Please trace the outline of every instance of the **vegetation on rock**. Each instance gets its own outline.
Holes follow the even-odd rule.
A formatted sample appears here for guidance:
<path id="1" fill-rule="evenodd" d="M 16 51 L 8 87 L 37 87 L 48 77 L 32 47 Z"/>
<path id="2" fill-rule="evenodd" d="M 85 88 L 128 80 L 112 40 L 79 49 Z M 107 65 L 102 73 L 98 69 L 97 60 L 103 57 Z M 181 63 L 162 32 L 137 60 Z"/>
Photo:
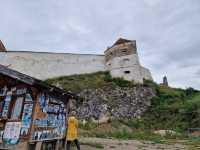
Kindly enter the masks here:
<path id="1" fill-rule="evenodd" d="M 112 119 L 105 125 L 100 125 L 89 122 L 85 125 L 81 125 L 82 131 L 85 136 L 107 137 L 111 137 L 127 139 L 133 138 L 146 139 L 151 139 L 155 141 L 159 139 L 163 139 L 164 138 L 154 134 L 153 135 L 153 131 L 158 130 L 171 130 L 175 131 L 181 134 L 175 135 L 168 135 L 167 139 L 168 138 L 186 138 L 185 134 L 188 128 L 196 128 L 200 127 L 200 92 L 192 88 L 184 89 L 173 88 L 156 84 L 156 83 L 149 81 L 145 81 L 143 85 L 137 85 L 132 82 L 126 81 L 120 78 L 112 78 L 108 72 L 96 72 L 98 73 L 79 75 L 69 76 L 65 77 L 61 77 L 54 79 L 47 80 L 47 82 L 51 84 L 58 85 L 63 88 L 74 92 L 80 92 L 85 89 L 97 89 L 105 87 L 127 87 L 131 88 L 139 86 L 151 88 L 157 95 L 151 99 L 151 105 L 141 117 L 136 119 L 128 119 L 123 118 L 119 119 Z"/>
<path id="2" fill-rule="evenodd" d="M 132 82 L 127 81 L 122 79 L 123 78 L 112 78 L 109 72 L 95 72 L 97 73 L 85 74 L 76 75 L 66 76 L 60 77 L 46 80 L 47 83 L 55 85 L 63 88 L 66 90 L 74 92 L 80 92 L 85 89 L 94 89 L 101 88 L 105 86 L 110 86 L 129 87 L 133 87 L 135 84 Z"/>

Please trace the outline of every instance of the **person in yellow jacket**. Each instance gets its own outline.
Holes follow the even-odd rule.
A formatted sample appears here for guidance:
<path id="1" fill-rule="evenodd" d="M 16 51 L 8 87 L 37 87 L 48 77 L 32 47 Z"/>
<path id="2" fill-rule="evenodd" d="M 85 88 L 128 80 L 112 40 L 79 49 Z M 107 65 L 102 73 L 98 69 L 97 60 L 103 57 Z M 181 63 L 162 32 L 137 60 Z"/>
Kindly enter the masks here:
<path id="1" fill-rule="evenodd" d="M 67 150 L 70 150 L 71 144 L 73 142 L 74 142 L 77 148 L 77 150 L 80 150 L 80 145 L 78 139 L 78 134 L 77 136 L 78 132 L 77 134 L 78 126 L 78 121 L 75 117 L 75 112 L 72 112 L 71 115 L 68 120 L 67 133 L 66 137 L 67 143 Z"/>

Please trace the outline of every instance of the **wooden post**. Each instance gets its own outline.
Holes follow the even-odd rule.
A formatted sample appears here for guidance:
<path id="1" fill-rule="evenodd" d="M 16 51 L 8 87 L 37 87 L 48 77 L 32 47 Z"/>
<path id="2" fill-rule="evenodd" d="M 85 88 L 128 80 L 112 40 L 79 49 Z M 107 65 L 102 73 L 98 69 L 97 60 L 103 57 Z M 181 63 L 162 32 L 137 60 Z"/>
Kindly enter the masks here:
<path id="1" fill-rule="evenodd" d="M 36 147 L 35 150 L 41 150 L 42 146 L 42 141 L 36 143 Z"/>
<path id="2" fill-rule="evenodd" d="M 60 146 L 60 140 L 58 140 L 56 141 L 55 150 L 59 150 Z"/>

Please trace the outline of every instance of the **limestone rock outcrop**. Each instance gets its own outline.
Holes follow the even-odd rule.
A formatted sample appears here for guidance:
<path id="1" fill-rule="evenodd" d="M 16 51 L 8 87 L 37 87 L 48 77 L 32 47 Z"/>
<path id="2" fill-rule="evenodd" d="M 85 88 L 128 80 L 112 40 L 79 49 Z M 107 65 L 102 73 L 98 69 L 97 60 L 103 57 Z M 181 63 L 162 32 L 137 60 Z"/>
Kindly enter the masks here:
<path id="1" fill-rule="evenodd" d="M 138 86 L 129 88 L 115 87 L 106 87 L 99 89 L 86 89 L 80 92 L 79 95 L 82 98 L 78 101 L 73 100 L 71 105 L 71 109 L 76 111 L 79 118 L 82 119 L 86 119 L 101 120 L 105 118 L 124 118 L 122 117 L 129 118 L 140 118 L 141 116 L 147 109 L 151 104 L 151 98 L 155 96 L 155 92 L 150 88 L 141 86 Z"/>

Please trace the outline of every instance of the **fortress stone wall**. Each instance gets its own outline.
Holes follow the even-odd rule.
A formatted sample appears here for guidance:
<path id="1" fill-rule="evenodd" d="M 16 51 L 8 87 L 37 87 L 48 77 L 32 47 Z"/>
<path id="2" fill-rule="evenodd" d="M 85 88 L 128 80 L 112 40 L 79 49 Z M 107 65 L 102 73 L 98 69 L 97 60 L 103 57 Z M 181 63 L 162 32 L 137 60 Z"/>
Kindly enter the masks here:
<path id="1" fill-rule="evenodd" d="M 90 73 L 100 71 L 104 71 L 106 70 L 104 64 L 104 56 L 102 55 L 89 55 L 73 54 L 55 53 L 51 53 L 29 52 L 19 52 L 10 51 L 6 52 L 1 52 L 0 55 L 0 64 L 7 66 L 20 72 L 43 80 L 46 79 L 56 77 L 67 75 L 77 74 Z"/>
<path id="2" fill-rule="evenodd" d="M 4 65 L 10 68 L 39 79 L 43 80 L 56 77 L 63 76 L 78 74 L 91 73 L 101 71 L 109 71 L 113 77 L 121 77 L 128 80 L 133 80 L 136 82 L 142 83 L 144 79 L 152 80 L 152 77 L 150 71 L 142 66 L 140 64 L 137 52 L 136 41 L 132 41 L 123 39 L 119 39 L 113 46 L 109 48 L 105 51 L 105 55 L 80 54 L 58 53 L 39 52 L 19 51 L 4 51 L 0 52 L 0 64 Z"/>

